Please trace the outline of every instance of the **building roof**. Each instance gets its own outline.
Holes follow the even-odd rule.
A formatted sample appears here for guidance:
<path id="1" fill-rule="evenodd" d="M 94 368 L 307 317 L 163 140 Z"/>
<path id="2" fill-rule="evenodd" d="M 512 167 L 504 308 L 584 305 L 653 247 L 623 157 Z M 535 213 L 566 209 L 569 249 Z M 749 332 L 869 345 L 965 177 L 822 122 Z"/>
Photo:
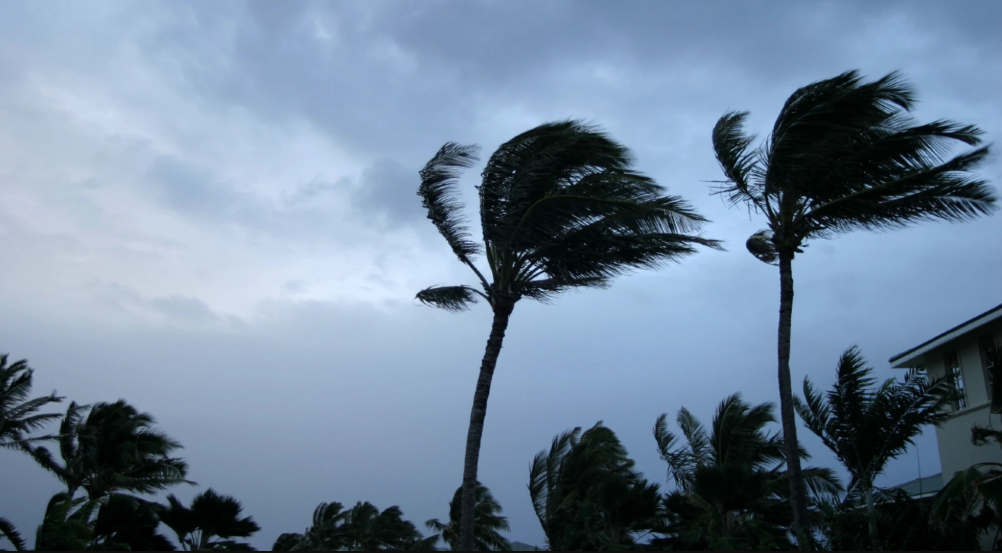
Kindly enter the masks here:
<path id="1" fill-rule="evenodd" d="M 994 320 L 1002 317 L 1002 303 L 991 309 L 968 320 L 908 350 L 892 357 L 888 360 L 893 368 L 904 368 L 914 366 L 923 354 L 951 340 Z"/>
<path id="2" fill-rule="evenodd" d="M 943 488 L 944 485 L 941 473 L 910 481 L 893 488 L 905 491 L 910 496 L 914 498 L 919 498 L 934 494 Z"/>

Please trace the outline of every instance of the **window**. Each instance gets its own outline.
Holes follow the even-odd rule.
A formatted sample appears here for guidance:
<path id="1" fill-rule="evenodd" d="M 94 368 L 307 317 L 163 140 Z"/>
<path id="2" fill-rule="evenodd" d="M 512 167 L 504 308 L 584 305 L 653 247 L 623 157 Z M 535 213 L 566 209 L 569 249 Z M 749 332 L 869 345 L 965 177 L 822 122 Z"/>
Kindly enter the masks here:
<path id="1" fill-rule="evenodd" d="M 996 359 L 996 342 L 994 337 L 991 333 L 983 335 L 979 339 L 979 351 L 986 384 L 986 389 L 988 393 L 988 397 L 993 400 L 994 398 L 994 391 L 992 374 Z"/>
<path id="2" fill-rule="evenodd" d="M 956 395 L 953 401 L 953 407 L 954 411 L 962 410 L 967 407 L 965 387 L 957 350 L 949 350 L 944 353 L 944 365 L 946 372 L 956 392 Z"/>

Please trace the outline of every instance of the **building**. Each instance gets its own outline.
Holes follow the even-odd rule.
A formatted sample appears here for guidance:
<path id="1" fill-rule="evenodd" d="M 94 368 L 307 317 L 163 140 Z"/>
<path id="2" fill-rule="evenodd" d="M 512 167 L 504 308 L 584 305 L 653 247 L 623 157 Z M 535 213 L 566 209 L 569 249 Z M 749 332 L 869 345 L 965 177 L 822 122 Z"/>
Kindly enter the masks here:
<path id="1" fill-rule="evenodd" d="M 929 377 L 933 379 L 948 375 L 959 395 L 952 407 L 954 414 L 936 430 L 943 480 L 948 481 L 954 473 L 981 462 L 1002 462 L 1002 448 L 992 445 L 976 446 L 971 443 L 971 428 L 976 424 L 1002 429 L 1002 416 L 992 413 L 992 384 L 989 372 L 996 346 L 1002 344 L 1002 303 L 992 309 L 946 331 L 904 352 L 894 356 L 889 360 L 892 368 L 911 369 L 924 369 Z"/>

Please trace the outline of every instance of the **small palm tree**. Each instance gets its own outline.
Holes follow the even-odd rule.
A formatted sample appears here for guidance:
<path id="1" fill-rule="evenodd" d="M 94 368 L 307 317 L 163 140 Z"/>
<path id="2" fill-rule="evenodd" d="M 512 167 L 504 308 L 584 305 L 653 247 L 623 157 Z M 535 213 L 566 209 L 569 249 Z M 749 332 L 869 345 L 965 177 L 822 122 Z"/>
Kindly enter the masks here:
<path id="1" fill-rule="evenodd" d="M 751 406 L 742 401 L 739 394 L 734 394 L 720 403 L 714 416 L 710 432 L 685 408 L 680 409 L 676 420 L 685 442 L 668 430 L 667 414 L 661 414 L 653 428 L 660 456 L 668 463 L 668 472 L 678 489 L 665 497 L 667 520 L 665 533 L 673 537 L 667 542 L 674 542 L 684 548 L 733 549 L 790 548 L 787 531 L 792 521 L 787 505 L 789 497 L 786 452 L 782 438 L 778 433 L 767 433 L 764 427 L 775 422 L 772 403 Z M 837 478 L 829 469 L 807 468 L 804 472 L 807 484 L 815 494 L 834 493 L 840 489 Z M 806 459 L 809 455 L 801 449 L 798 456 Z"/>
<path id="2" fill-rule="evenodd" d="M 98 403 L 91 408 L 85 420 L 84 413 L 87 407 L 71 402 L 60 426 L 59 449 L 63 462 L 57 462 L 45 447 L 32 448 L 32 454 L 37 461 L 66 484 L 71 500 L 79 488 L 84 489 L 90 499 L 96 499 L 116 491 L 126 491 L 144 494 L 153 493 L 181 483 L 195 484 L 186 480 L 187 464 L 183 459 L 170 457 L 170 453 L 183 446 L 162 432 L 153 428 L 155 421 L 149 414 L 139 412 L 123 400 L 112 403 Z"/>
<path id="3" fill-rule="evenodd" d="M 474 523 L 475 545 L 475 551 L 511 551 L 511 544 L 499 531 L 509 531 L 508 518 L 501 516 L 502 508 L 487 487 L 478 482 L 476 490 L 476 503 Z M 440 533 L 441 537 L 453 551 L 459 550 L 460 540 L 460 528 L 462 487 L 456 489 L 453 499 L 449 503 L 449 522 L 445 525 L 437 519 L 432 519 L 426 522 L 426 526 L 430 529 Z"/>
<path id="4" fill-rule="evenodd" d="M 660 496 L 657 484 L 648 483 L 634 468 L 634 463 L 613 431 L 599 423 L 582 433 L 580 427 L 555 437 L 549 451 L 541 451 L 534 458 L 530 471 L 529 491 L 535 512 L 546 535 L 550 550 L 617 550 L 637 547 L 637 535 L 646 534 L 654 528 L 658 517 Z"/>
<path id="5" fill-rule="evenodd" d="M 791 94 L 777 118 L 769 140 L 759 149 L 752 149 L 753 136 L 745 134 L 742 127 L 748 112 L 727 112 L 713 130 L 713 149 L 727 179 L 718 191 L 734 204 L 742 203 L 765 215 L 768 228 L 755 234 L 746 242 L 750 252 L 762 261 L 780 265 L 780 309 L 778 339 L 778 366 L 781 418 L 790 467 L 795 527 L 799 538 L 808 538 L 802 531 L 806 515 L 806 497 L 800 471 L 789 361 L 793 290 L 792 261 L 808 240 L 832 237 L 853 230 L 893 229 L 928 220 L 965 221 L 991 212 L 996 200 L 988 183 L 970 173 L 988 156 L 987 146 L 947 158 L 952 143 L 979 145 L 981 132 L 976 126 L 940 121 L 919 125 L 906 113 L 914 106 L 914 92 L 895 72 L 873 82 L 864 82 L 855 70 L 833 78 L 813 83 Z"/>
<path id="6" fill-rule="evenodd" d="M 345 538 L 342 526 L 350 514 L 339 501 L 329 503 L 321 503 L 315 510 L 313 516 L 313 524 L 303 534 L 291 533 L 285 533 L 279 536 L 271 550 L 278 551 L 337 551 L 343 547 Z"/>
<path id="7" fill-rule="evenodd" d="M 422 303 L 452 311 L 464 310 L 480 296 L 492 307 L 494 318 L 475 390 L 465 453 L 460 548 L 469 551 L 474 545 L 473 523 L 478 460 L 490 386 L 511 313 L 520 298 L 546 301 L 571 288 L 607 286 L 612 278 L 630 269 L 652 267 L 693 254 L 697 245 L 717 247 L 717 243 L 692 234 L 705 220 L 678 197 L 661 196 L 663 189 L 651 179 L 633 171 L 628 150 L 599 131 L 575 121 L 544 124 L 505 142 L 488 160 L 479 189 L 483 245 L 471 240 L 463 219 L 456 186 L 460 171 L 473 165 L 477 147 L 446 143 L 422 170 L 419 192 L 429 217 L 459 260 L 473 271 L 482 290 L 466 285 L 427 288 L 416 295 Z M 473 262 L 478 254 L 485 254 L 489 271 L 482 272 Z"/>
<path id="8" fill-rule="evenodd" d="M 876 381 L 857 347 L 853 346 L 843 352 L 839 360 L 835 385 L 823 396 L 805 377 L 803 388 L 805 400 L 794 397 L 796 410 L 810 431 L 817 435 L 847 469 L 851 477 L 847 490 L 851 494 L 860 494 L 866 503 L 870 537 L 875 547 L 878 543 L 874 503 L 874 479 L 882 473 L 888 461 L 903 454 L 927 424 L 939 425 L 949 416 L 947 409 L 952 396 L 950 386 L 944 378 L 930 383 L 923 378 L 909 378 L 904 383 L 889 378 L 878 388 L 872 388 Z"/>
<path id="9" fill-rule="evenodd" d="M 19 449 L 30 452 L 31 444 L 38 441 L 54 439 L 54 436 L 44 436 L 30 437 L 29 433 L 60 417 L 59 413 L 37 414 L 37 411 L 47 404 L 60 402 L 64 398 L 55 396 L 55 392 L 49 395 L 28 400 L 32 386 L 33 370 L 27 366 L 27 360 L 20 360 L 8 365 L 8 354 L 0 354 L 0 448 Z"/>
<path id="10" fill-rule="evenodd" d="M 158 515 L 160 505 L 126 494 L 111 494 L 99 499 L 100 507 L 92 524 L 92 537 L 90 550 L 171 551 L 177 550 L 169 539 L 157 532 L 161 521 Z"/>
<path id="11" fill-rule="evenodd" d="M 167 497 L 168 505 L 162 508 L 160 514 L 161 521 L 175 532 L 179 542 L 185 550 L 214 550 L 221 551 L 252 550 L 249 544 L 236 541 L 230 538 L 246 538 L 260 530 L 260 526 L 250 517 L 240 518 L 242 507 L 239 501 L 230 496 L 220 495 L 210 488 L 193 499 L 190 508 L 185 507 L 173 493 Z"/>

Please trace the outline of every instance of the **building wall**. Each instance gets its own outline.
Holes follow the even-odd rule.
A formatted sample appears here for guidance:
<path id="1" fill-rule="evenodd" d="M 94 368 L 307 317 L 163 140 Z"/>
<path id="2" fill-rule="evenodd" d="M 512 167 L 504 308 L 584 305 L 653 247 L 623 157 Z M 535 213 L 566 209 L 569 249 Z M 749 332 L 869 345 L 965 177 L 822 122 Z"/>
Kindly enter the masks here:
<path id="1" fill-rule="evenodd" d="M 981 327 L 926 354 L 923 361 L 930 378 L 942 377 L 945 373 L 944 362 L 944 353 L 952 348 L 957 350 L 966 393 L 967 406 L 937 429 L 937 438 L 943 477 L 946 482 L 958 471 L 982 462 L 1002 462 L 1002 448 L 993 444 L 978 446 L 971 444 L 971 428 L 976 424 L 1002 429 L 1002 415 L 992 415 L 989 422 L 989 390 L 979 348 L 979 338 L 987 332 L 993 332 L 997 344 L 1002 345 L 1002 321 L 995 321 L 987 328 Z"/>

